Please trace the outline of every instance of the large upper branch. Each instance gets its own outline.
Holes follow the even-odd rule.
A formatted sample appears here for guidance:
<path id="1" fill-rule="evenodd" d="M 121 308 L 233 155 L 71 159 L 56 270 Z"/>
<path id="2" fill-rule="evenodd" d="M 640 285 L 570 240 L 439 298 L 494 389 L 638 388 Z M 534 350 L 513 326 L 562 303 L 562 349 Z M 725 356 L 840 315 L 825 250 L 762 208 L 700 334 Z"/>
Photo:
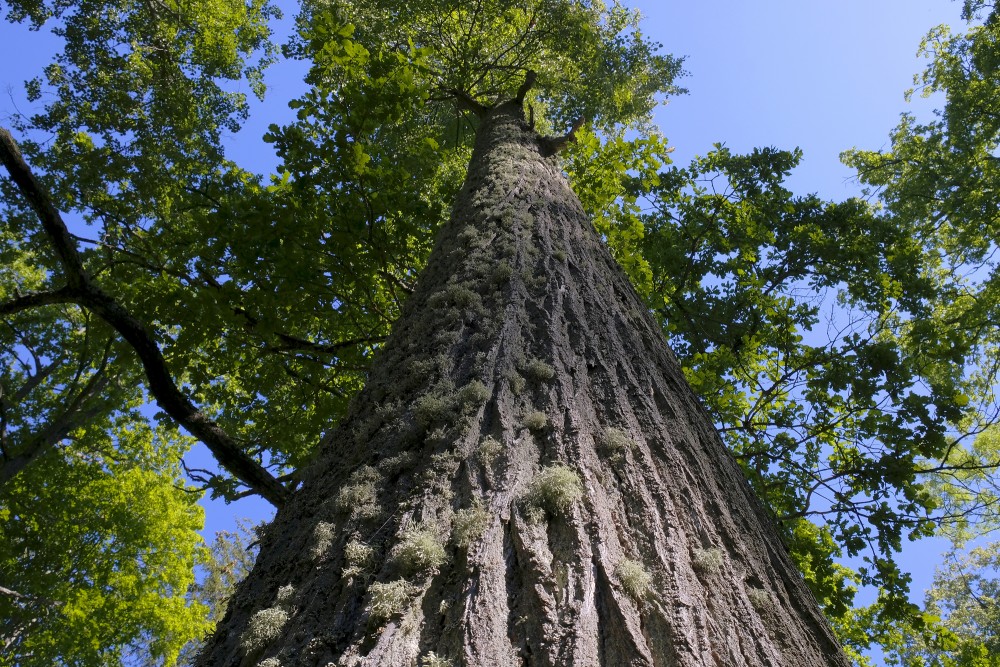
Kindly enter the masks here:
<path id="1" fill-rule="evenodd" d="M 139 357 L 147 378 L 150 392 L 160 407 L 183 427 L 207 446 L 221 466 L 273 504 L 279 507 L 288 498 L 289 492 L 278 480 L 246 453 L 235 439 L 194 405 L 179 389 L 173 379 L 160 349 L 152 333 L 124 307 L 92 281 L 85 270 L 74 240 L 57 210 L 23 159 L 15 142 L 7 130 L 0 127 L 0 158 L 12 179 L 38 216 L 65 274 L 66 286 L 50 294 L 57 294 L 90 310 L 103 319 L 127 341 Z M 10 310 L 17 309 L 33 300 L 22 296 Z M 36 306 L 45 300 L 34 296 Z"/>

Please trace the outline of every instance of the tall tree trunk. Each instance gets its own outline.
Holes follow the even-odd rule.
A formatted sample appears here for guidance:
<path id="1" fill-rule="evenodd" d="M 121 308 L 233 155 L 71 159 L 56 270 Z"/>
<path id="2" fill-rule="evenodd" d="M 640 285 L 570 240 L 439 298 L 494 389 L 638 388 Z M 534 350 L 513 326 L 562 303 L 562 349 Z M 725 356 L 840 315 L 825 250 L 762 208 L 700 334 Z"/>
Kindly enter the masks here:
<path id="1" fill-rule="evenodd" d="M 553 144 L 528 128 L 520 103 L 510 102 L 488 110 L 482 121 L 466 183 L 414 293 L 349 415 L 325 444 L 302 487 L 262 536 L 259 560 L 201 657 L 199 665 L 367 665 L 388 667 L 418 665 L 848 665 L 833 636 L 773 527 L 685 380 L 659 329 L 596 233 L 553 158 Z"/>

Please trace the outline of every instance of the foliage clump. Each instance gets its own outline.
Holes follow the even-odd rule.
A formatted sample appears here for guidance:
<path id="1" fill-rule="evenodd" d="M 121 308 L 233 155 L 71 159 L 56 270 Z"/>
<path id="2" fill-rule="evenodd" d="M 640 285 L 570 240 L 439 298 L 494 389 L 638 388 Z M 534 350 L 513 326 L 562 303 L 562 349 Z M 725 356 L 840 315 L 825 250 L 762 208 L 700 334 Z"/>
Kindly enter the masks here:
<path id="1" fill-rule="evenodd" d="M 709 548 L 695 548 L 692 561 L 695 570 L 707 574 L 719 573 L 722 569 L 725 559 L 723 550 L 717 547 Z"/>
<path id="2" fill-rule="evenodd" d="M 925 618 L 930 617 L 934 620 L 922 627 L 904 627 L 901 634 L 888 649 L 892 664 L 909 665 L 941 665 L 942 647 L 955 662 L 945 662 L 946 666 L 977 667 L 996 667 L 1000 649 L 1000 541 L 994 541 L 963 551 L 955 544 L 944 556 L 944 564 L 936 567 L 932 585 L 925 591 L 924 604 Z"/>
<path id="3" fill-rule="evenodd" d="M 568 513 L 572 507 L 583 495 L 583 486 L 577 473 L 571 468 L 561 465 L 554 465 L 542 469 L 532 482 L 525 497 L 525 502 L 529 519 L 539 522 L 544 514 L 555 515 L 560 515 Z"/>
<path id="4" fill-rule="evenodd" d="M 373 582 L 369 588 L 370 604 L 369 612 L 372 619 L 377 622 L 385 622 L 402 612 L 416 592 L 416 587 L 404 579 L 400 579 L 390 582 Z"/>
<path id="5" fill-rule="evenodd" d="M 273 607 L 256 612 L 251 618 L 247 627 L 241 636 L 240 644 L 245 654 L 252 654 L 264 648 L 278 637 L 289 620 L 288 612 L 280 607 Z"/>
<path id="6" fill-rule="evenodd" d="M 637 601 L 641 601 L 648 594 L 652 582 L 652 578 L 641 562 L 628 559 L 624 559 L 618 563 L 616 570 L 616 575 L 622 587 L 628 595 Z"/>
<path id="7" fill-rule="evenodd" d="M 402 541 L 393 550 L 392 554 L 394 562 L 402 572 L 408 575 L 413 575 L 440 567 L 447 559 L 447 555 L 437 532 L 428 526 L 419 526 L 406 530 L 402 535 Z"/>
<path id="8" fill-rule="evenodd" d="M 532 431 L 542 431 L 548 424 L 548 417 L 543 411 L 533 411 L 526 414 L 523 418 L 523 423 L 525 427 Z"/>
<path id="9" fill-rule="evenodd" d="M 490 522 L 490 512 L 477 500 L 468 508 L 457 511 L 453 521 L 453 529 L 452 538 L 457 547 L 466 548 L 484 533 Z"/>

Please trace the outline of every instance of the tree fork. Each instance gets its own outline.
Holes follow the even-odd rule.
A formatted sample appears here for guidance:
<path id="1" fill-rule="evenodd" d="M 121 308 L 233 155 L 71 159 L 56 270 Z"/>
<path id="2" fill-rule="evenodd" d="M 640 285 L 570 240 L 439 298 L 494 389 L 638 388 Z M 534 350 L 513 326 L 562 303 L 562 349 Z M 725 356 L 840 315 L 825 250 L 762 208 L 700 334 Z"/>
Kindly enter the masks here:
<path id="1" fill-rule="evenodd" d="M 598 236 L 542 138 L 526 124 L 522 102 L 512 100 L 484 112 L 464 187 L 393 333 L 378 354 L 367 384 L 305 474 L 303 484 L 262 536 L 257 564 L 234 596 L 198 662 L 201 667 L 255 664 L 409 666 L 436 658 L 465 666 L 552 665 L 849 665 L 769 518 L 687 384 L 658 327 Z"/>

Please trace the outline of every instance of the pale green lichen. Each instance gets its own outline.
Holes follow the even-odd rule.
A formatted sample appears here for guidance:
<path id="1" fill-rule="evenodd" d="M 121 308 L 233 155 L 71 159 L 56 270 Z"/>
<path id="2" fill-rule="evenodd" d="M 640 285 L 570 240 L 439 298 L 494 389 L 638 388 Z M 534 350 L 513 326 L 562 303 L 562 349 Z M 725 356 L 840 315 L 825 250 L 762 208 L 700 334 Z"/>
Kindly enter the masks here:
<path id="1" fill-rule="evenodd" d="M 434 336 L 434 341 L 438 346 L 445 347 L 451 346 L 461 338 L 461 332 L 457 330 L 451 330 L 445 329 L 437 332 Z"/>
<path id="2" fill-rule="evenodd" d="M 513 269 L 507 260 L 502 260 L 493 269 L 491 277 L 492 281 L 497 285 L 501 285 L 507 283 L 513 274 Z"/>
<path id="3" fill-rule="evenodd" d="M 385 622 L 402 612 L 416 592 L 417 588 L 402 578 L 395 581 L 383 583 L 379 582 L 372 583 L 369 589 L 370 603 L 369 613 L 371 618 L 377 622 Z"/>
<path id="4" fill-rule="evenodd" d="M 429 444 L 442 445 L 448 444 L 450 440 L 449 428 L 442 426 L 431 430 L 425 435 L 425 442 Z M 440 457 L 449 458 L 453 457 L 450 452 L 434 455 L 439 458 L 432 458 L 432 465 L 436 465 L 436 462 L 442 458 Z"/>
<path id="5" fill-rule="evenodd" d="M 759 611 L 766 611 L 774 605 L 771 595 L 766 591 L 762 589 L 753 587 L 747 587 L 747 596 L 754 608 Z"/>
<path id="6" fill-rule="evenodd" d="M 452 540 L 459 548 L 467 548 L 484 533 L 490 522 L 490 513 L 478 500 L 469 507 L 456 512 L 453 522 Z"/>
<path id="7" fill-rule="evenodd" d="M 467 408 L 476 408 L 484 402 L 490 397 L 490 392 L 484 383 L 478 380 L 473 380 L 463 387 L 458 394 L 460 403 Z"/>
<path id="8" fill-rule="evenodd" d="M 395 456 L 384 459 L 378 464 L 378 470 L 385 475 L 391 475 L 405 469 L 409 469 L 414 463 L 416 457 L 413 452 L 406 451 Z"/>
<path id="9" fill-rule="evenodd" d="M 527 270 L 522 272 L 521 277 L 528 289 L 533 292 L 538 292 L 547 285 L 547 278 L 545 274 L 536 275 L 529 270 Z"/>
<path id="10" fill-rule="evenodd" d="M 481 464 L 488 467 L 492 465 L 503 450 L 502 444 L 491 436 L 486 436 L 480 442 L 478 450 L 478 457 Z"/>
<path id="11" fill-rule="evenodd" d="M 605 429 L 603 436 L 603 445 L 609 456 L 614 461 L 619 461 L 623 459 L 626 453 L 635 447 L 635 441 L 624 431 L 614 427 L 609 427 Z"/>
<path id="12" fill-rule="evenodd" d="M 693 553 L 692 564 L 697 571 L 707 574 L 719 573 L 722 569 L 724 562 L 724 553 L 721 548 L 714 547 L 709 548 L 696 548 Z"/>
<path id="13" fill-rule="evenodd" d="M 553 257 L 560 262 L 564 262 L 567 258 L 566 252 L 560 249 L 558 249 L 553 252 Z"/>
<path id="14" fill-rule="evenodd" d="M 291 600 L 294 594 L 295 590 L 291 584 L 287 584 L 287 585 L 280 587 L 276 595 L 276 599 L 279 605 L 287 605 Z"/>
<path id="15" fill-rule="evenodd" d="M 543 383 L 551 381 L 555 376 L 555 371 L 552 366 L 539 359 L 534 359 L 525 365 L 523 372 L 525 376 L 537 383 Z"/>
<path id="16" fill-rule="evenodd" d="M 545 512 L 551 515 L 567 514 L 572 507 L 583 495 L 583 486 L 579 477 L 573 469 L 562 465 L 554 465 L 542 469 L 532 482 L 524 498 L 528 515 L 531 520 L 536 521 L 540 520 Z"/>
<path id="17" fill-rule="evenodd" d="M 443 421 L 447 421 L 451 415 L 454 406 L 452 399 L 438 394 L 426 394 L 416 400 L 414 404 L 414 418 L 418 425 L 425 429 L 429 428 L 435 424 Z"/>
<path id="18" fill-rule="evenodd" d="M 401 536 L 402 540 L 392 551 L 393 561 L 401 571 L 408 575 L 413 575 L 440 567 L 447 560 L 447 555 L 438 533 L 429 526 L 418 526 L 407 530 Z"/>
<path id="19" fill-rule="evenodd" d="M 476 366 L 481 367 L 488 357 L 487 353 L 482 351 L 488 348 L 491 341 L 491 336 L 489 332 L 479 331 L 471 336 L 468 341 L 470 347 L 481 351 L 476 353 Z"/>
<path id="20" fill-rule="evenodd" d="M 282 664 L 278 658 L 271 657 L 264 660 L 258 663 L 257 667 L 282 667 Z"/>
<path id="21" fill-rule="evenodd" d="M 327 554 L 333 545 L 335 538 L 334 525 L 326 522 L 319 522 L 314 528 L 311 541 L 310 556 L 313 561 L 318 560 Z"/>
<path id="22" fill-rule="evenodd" d="M 641 601 L 648 593 L 652 582 L 652 578 L 641 562 L 628 559 L 624 559 L 618 563 L 615 571 L 618 579 L 622 587 L 628 595 L 637 601 Z"/>
<path id="23" fill-rule="evenodd" d="M 240 644 L 244 654 L 250 655 L 262 649 L 279 637 L 289 619 L 288 612 L 279 607 L 273 607 L 256 612 L 250 619 L 246 629 L 241 635 Z"/>
<path id="24" fill-rule="evenodd" d="M 427 302 L 431 308 L 452 307 L 477 311 L 482 311 L 482 301 L 480 295 L 465 286 L 452 284 L 448 286 L 443 290 L 432 295 Z"/>
<path id="25" fill-rule="evenodd" d="M 446 658 L 439 656 L 434 652 L 430 652 L 421 658 L 421 667 L 452 667 L 452 661 Z"/>
<path id="26" fill-rule="evenodd" d="M 339 513 L 349 515 L 351 519 L 362 520 L 374 518 L 381 513 L 381 509 L 377 502 L 376 482 L 365 480 L 350 484 L 342 488 L 335 498 L 335 507 Z"/>
<path id="27" fill-rule="evenodd" d="M 510 389 L 513 394 L 518 395 L 524 390 L 527 381 L 517 371 L 509 370 L 503 374 L 504 379 L 508 382 Z"/>
<path id="28" fill-rule="evenodd" d="M 523 425 L 531 431 L 540 431 L 546 428 L 548 424 L 548 417 L 544 412 L 538 411 L 533 411 L 524 415 L 523 420 Z"/>
<path id="29" fill-rule="evenodd" d="M 343 572 L 343 577 L 348 578 L 353 577 L 363 573 L 370 569 L 374 556 L 374 549 L 370 546 L 356 539 L 353 539 L 345 545 L 344 552 L 345 566 Z"/>
<path id="30" fill-rule="evenodd" d="M 461 242 L 461 246 L 464 248 L 472 247 L 477 248 L 481 248 L 484 244 L 481 231 L 472 225 L 468 226 L 459 233 L 457 238 Z"/>

